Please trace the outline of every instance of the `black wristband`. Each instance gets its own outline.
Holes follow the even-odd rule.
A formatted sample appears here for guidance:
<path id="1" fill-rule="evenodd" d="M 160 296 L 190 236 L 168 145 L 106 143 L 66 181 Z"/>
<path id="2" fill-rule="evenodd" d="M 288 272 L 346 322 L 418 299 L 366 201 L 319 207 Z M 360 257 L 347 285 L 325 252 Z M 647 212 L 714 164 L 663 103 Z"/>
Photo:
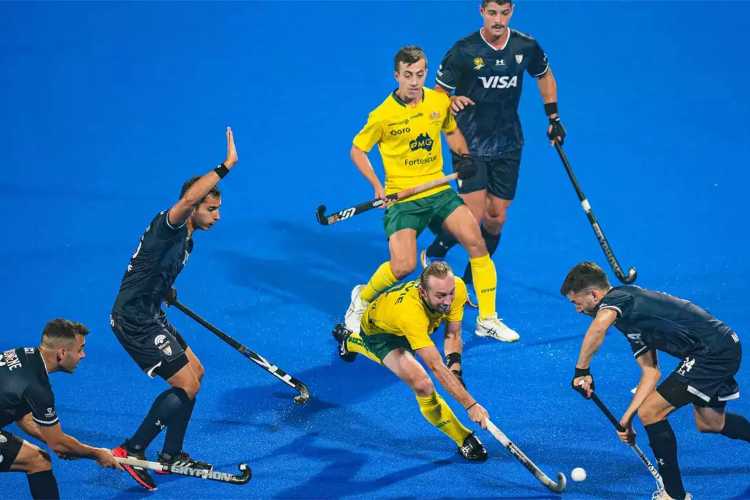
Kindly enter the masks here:
<path id="1" fill-rule="evenodd" d="M 549 102 L 551 103 L 546 103 L 544 104 L 544 108 L 545 112 L 548 117 L 554 114 L 558 113 L 557 102 Z"/>
<path id="2" fill-rule="evenodd" d="M 473 407 L 474 406 L 478 404 L 478 402 L 476 401 L 464 409 L 467 411 Z"/>
<path id="3" fill-rule="evenodd" d="M 461 353 L 454 352 L 446 355 L 445 359 L 446 365 L 449 369 L 453 364 L 460 363 L 461 363 Z"/>
<path id="4" fill-rule="evenodd" d="M 575 369 L 575 373 L 574 378 L 576 378 L 586 376 L 590 376 L 590 369 L 588 368 L 583 369 L 581 368 L 576 367 Z"/>
<path id="5" fill-rule="evenodd" d="M 222 163 L 214 169 L 214 171 L 219 177 L 223 179 L 229 172 L 229 170 L 224 163 Z"/>

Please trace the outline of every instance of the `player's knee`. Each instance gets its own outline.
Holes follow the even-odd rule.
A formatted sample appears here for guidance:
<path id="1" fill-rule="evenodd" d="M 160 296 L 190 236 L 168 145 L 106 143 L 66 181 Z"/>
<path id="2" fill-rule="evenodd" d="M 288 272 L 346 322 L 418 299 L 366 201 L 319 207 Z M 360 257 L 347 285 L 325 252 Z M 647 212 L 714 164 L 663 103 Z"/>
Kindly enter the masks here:
<path id="1" fill-rule="evenodd" d="M 43 450 L 37 448 L 34 451 L 26 462 L 25 472 L 28 474 L 32 474 L 51 470 L 52 466 L 52 462 L 49 454 L 48 454 Z"/>
<path id="2" fill-rule="evenodd" d="M 472 238 L 465 243 L 464 247 L 470 257 L 480 257 L 488 253 L 484 240 L 481 236 L 481 234 L 478 235 L 480 236 Z"/>
<path id="3" fill-rule="evenodd" d="M 496 234 L 500 233 L 506 221 L 506 211 L 502 210 L 499 214 L 489 214 L 483 221 L 483 225 L 491 234 Z"/>
<path id="4" fill-rule="evenodd" d="M 696 425 L 699 432 L 704 433 L 721 433 L 724 427 L 724 421 L 718 422 L 700 420 L 696 420 Z"/>
<path id="5" fill-rule="evenodd" d="M 435 392 L 435 388 L 430 377 L 426 376 L 420 376 L 413 381 L 412 387 L 415 392 L 418 396 L 425 397 L 430 395 Z"/>
<path id="6" fill-rule="evenodd" d="M 658 409 L 644 404 L 638 410 L 638 415 L 641 422 L 644 426 L 652 424 L 663 420 L 666 416 L 660 411 Z"/>
<path id="7" fill-rule="evenodd" d="M 411 256 L 399 258 L 391 260 L 391 269 L 395 277 L 399 279 L 399 280 L 413 272 L 416 267 L 416 255 Z"/>
<path id="8" fill-rule="evenodd" d="M 202 364 L 198 361 L 196 360 L 195 362 L 191 362 L 191 366 L 194 373 L 197 379 L 199 386 L 205 373 L 205 369 Z"/>

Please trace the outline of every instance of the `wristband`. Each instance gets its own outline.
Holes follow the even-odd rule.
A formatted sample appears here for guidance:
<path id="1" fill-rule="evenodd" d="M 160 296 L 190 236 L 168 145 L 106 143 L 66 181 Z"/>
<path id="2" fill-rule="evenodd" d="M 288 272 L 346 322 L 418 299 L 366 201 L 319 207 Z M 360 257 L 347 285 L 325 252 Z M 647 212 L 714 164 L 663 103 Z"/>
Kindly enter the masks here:
<path id="1" fill-rule="evenodd" d="M 222 163 L 214 169 L 214 172 L 222 179 L 229 173 L 229 169 L 226 167 L 224 163 Z"/>
<path id="2" fill-rule="evenodd" d="M 474 406 L 478 404 L 478 402 L 476 401 L 464 409 L 467 411 L 473 407 Z"/>
<path id="3" fill-rule="evenodd" d="M 453 364 L 460 363 L 461 363 L 461 354 L 456 352 L 452 353 L 450 353 L 446 355 L 445 359 L 446 363 L 446 365 L 449 369 Z"/>
<path id="4" fill-rule="evenodd" d="M 544 108 L 545 112 L 548 117 L 551 115 L 558 113 L 557 102 L 549 102 L 551 103 L 546 103 L 544 104 Z"/>
<path id="5" fill-rule="evenodd" d="M 590 376 L 590 369 L 588 368 L 583 369 L 581 368 L 576 367 L 575 369 L 575 373 L 574 378 L 576 378 L 586 376 Z"/>

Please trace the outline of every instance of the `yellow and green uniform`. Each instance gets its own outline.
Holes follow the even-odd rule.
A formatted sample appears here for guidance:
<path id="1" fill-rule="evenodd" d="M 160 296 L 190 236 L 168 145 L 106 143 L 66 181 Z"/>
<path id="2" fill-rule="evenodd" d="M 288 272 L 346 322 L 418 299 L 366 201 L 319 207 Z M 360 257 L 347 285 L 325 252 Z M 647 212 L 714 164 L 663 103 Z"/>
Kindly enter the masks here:
<path id="1" fill-rule="evenodd" d="M 385 171 L 385 186 L 386 194 L 390 194 L 419 185 L 443 176 L 443 166 L 441 132 L 451 133 L 457 128 L 456 121 L 450 111 L 450 97 L 444 93 L 424 88 L 422 101 L 414 107 L 405 103 L 393 92 L 377 107 L 370 113 L 366 124 L 353 140 L 353 145 L 365 152 L 370 152 L 374 145 L 378 145 Z M 450 188 L 447 184 L 412 197 L 409 201 L 427 197 Z"/>

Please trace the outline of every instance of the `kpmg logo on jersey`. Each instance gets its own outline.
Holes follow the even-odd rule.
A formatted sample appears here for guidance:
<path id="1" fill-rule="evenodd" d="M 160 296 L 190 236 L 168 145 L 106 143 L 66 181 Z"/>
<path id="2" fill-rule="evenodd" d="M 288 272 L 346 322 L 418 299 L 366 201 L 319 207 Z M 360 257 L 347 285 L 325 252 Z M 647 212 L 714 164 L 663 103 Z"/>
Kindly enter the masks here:
<path id="1" fill-rule="evenodd" d="M 159 350 L 163 352 L 167 356 L 172 356 L 172 351 L 170 343 L 166 336 L 162 334 L 157 336 L 154 341 L 154 343 Z"/>
<path id="2" fill-rule="evenodd" d="M 424 149 L 428 152 L 432 150 L 434 142 L 427 133 L 417 135 L 417 138 L 409 142 L 409 144 L 411 151 L 415 151 L 419 149 Z"/>
<path id="3" fill-rule="evenodd" d="M 481 80 L 482 84 L 485 89 L 494 88 L 502 89 L 514 87 L 517 87 L 517 76 L 501 76 L 496 75 L 492 76 L 479 76 L 478 78 Z"/>
<path id="4" fill-rule="evenodd" d="M 478 71 L 482 69 L 485 65 L 483 58 L 479 57 L 477 57 L 473 59 L 474 70 Z"/>

